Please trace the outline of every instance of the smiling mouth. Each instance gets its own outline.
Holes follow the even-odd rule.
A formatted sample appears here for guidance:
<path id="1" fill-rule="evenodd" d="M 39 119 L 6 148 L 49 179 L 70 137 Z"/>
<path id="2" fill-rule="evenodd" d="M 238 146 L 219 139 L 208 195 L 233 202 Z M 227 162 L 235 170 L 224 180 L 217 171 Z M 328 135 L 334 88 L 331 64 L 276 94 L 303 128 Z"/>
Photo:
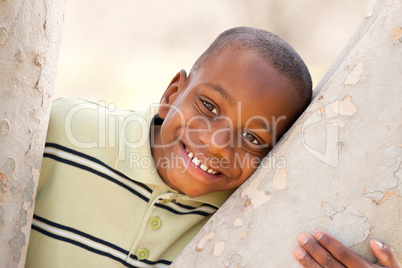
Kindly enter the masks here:
<path id="1" fill-rule="evenodd" d="M 217 175 L 221 173 L 217 171 L 201 163 L 201 162 L 192 152 L 188 150 L 186 146 L 184 146 L 185 151 L 187 152 L 188 156 L 194 164 L 200 168 L 204 171 L 214 175 Z"/>

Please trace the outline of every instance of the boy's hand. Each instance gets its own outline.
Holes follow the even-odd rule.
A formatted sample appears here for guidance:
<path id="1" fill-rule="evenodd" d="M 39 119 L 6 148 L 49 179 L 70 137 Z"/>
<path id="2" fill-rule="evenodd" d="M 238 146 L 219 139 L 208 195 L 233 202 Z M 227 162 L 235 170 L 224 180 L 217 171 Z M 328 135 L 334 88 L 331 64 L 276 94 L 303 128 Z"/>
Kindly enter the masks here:
<path id="1" fill-rule="evenodd" d="M 300 245 L 294 251 L 294 256 L 299 263 L 304 267 L 383 267 L 402 268 L 392 248 L 372 238 L 369 243 L 371 249 L 379 261 L 375 264 L 367 261 L 345 246 L 330 235 L 320 230 L 314 232 L 313 236 L 307 233 L 302 233 L 297 236 L 297 239 Z"/>

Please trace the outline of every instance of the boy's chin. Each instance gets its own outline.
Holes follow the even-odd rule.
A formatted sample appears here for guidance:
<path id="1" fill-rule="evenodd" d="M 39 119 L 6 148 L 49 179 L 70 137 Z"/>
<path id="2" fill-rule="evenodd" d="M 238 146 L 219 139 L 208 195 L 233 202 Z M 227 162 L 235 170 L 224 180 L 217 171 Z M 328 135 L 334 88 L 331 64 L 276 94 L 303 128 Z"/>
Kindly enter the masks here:
<path id="1" fill-rule="evenodd" d="M 205 195 L 210 193 L 211 191 L 207 192 L 209 191 L 201 191 L 198 189 L 187 189 L 189 190 L 183 189 L 185 190 L 180 190 L 179 192 L 188 196 L 192 197 L 196 197 Z"/>
<path id="2" fill-rule="evenodd" d="M 185 191 L 187 190 L 182 191 L 184 190 L 180 190 L 179 193 L 181 193 L 191 197 L 197 197 L 203 195 L 203 194 L 197 191 L 191 190 Z"/>
<path id="3" fill-rule="evenodd" d="M 220 192 L 225 190 L 219 190 L 203 189 L 204 190 L 198 189 L 192 189 L 187 191 L 185 190 L 184 190 L 180 192 L 188 196 L 193 197 L 197 197 L 202 196 L 216 192 Z M 230 191 L 232 190 L 228 190 L 226 191 Z"/>

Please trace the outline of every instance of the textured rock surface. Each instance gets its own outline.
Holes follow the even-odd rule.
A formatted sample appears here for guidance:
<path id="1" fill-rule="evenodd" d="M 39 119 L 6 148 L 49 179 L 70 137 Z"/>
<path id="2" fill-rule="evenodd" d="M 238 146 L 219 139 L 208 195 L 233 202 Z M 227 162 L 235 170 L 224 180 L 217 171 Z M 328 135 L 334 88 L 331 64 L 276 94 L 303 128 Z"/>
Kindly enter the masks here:
<path id="1" fill-rule="evenodd" d="M 48 0 L 30 1 L 18 0 L 14 1 L 2 0 L 0 4 L 0 180 L 0 267 L 24 267 L 26 251 L 28 246 L 30 229 L 36 191 L 49 116 L 50 106 L 56 73 L 56 68 L 60 45 L 64 10 L 64 0 Z"/>
<path id="2" fill-rule="evenodd" d="M 171 267 L 299 267 L 291 254 L 297 245 L 296 236 L 301 231 L 311 232 L 317 228 L 321 228 L 329 232 L 351 248 L 367 258 L 373 260 L 367 243 L 369 237 L 374 237 L 391 245 L 402 260 L 401 193 L 402 128 L 401 124 L 402 106 L 402 30 L 402 4 L 400 0 L 380 0 L 374 7 L 373 12 L 367 16 L 355 34 L 317 87 L 312 104 L 278 144 L 251 178 L 238 189 L 173 263 Z"/>

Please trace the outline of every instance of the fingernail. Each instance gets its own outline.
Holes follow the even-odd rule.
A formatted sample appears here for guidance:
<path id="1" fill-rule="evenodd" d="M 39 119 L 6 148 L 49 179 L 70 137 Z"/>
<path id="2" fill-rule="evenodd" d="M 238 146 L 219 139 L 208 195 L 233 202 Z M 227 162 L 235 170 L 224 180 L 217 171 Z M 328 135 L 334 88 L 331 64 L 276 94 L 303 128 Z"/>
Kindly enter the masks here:
<path id="1" fill-rule="evenodd" d="M 297 249 L 296 247 L 294 254 L 296 257 L 296 258 L 301 259 L 303 259 L 306 254 L 306 253 L 303 248 L 298 247 Z"/>
<path id="2" fill-rule="evenodd" d="M 383 248 L 383 244 L 377 240 L 374 240 L 374 244 L 375 243 L 377 247 L 382 248 Z"/>
<path id="3" fill-rule="evenodd" d="M 307 243 L 309 239 L 307 235 L 304 233 L 302 233 L 298 235 L 297 240 L 303 245 Z"/>
<path id="4" fill-rule="evenodd" d="M 323 234 L 323 232 L 319 230 L 318 230 L 316 231 L 315 231 L 313 235 L 316 240 L 320 240 L 322 238 Z"/>

